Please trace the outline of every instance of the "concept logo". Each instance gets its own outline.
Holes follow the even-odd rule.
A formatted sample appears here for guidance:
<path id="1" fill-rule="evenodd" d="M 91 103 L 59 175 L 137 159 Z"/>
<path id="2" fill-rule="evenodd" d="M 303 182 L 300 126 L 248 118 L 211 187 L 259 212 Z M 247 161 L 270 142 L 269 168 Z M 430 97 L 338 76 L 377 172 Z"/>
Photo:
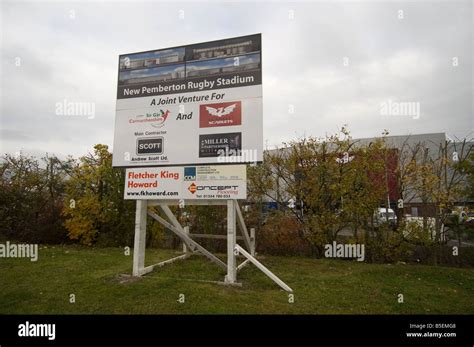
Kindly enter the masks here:
<path id="1" fill-rule="evenodd" d="M 194 181 L 196 178 L 196 167 L 185 167 L 184 170 L 184 181 Z"/>
<path id="2" fill-rule="evenodd" d="M 149 123 L 152 127 L 156 128 L 160 128 L 164 126 L 167 119 L 170 114 L 169 110 L 164 111 L 160 110 L 161 111 L 157 112 L 142 114 L 138 115 L 133 118 L 129 119 L 129 123 L 133 124 L 138 123 Z"/>
<path id="3" fill-rule="evenodd" d="M 193 195 L 196 192 L 197 188 L 196 184 L 194 183 L 192 183 L 188 188 L 188 189 Z"/>
<path id="4" fill-rule="evenodd" d="M 241 125 L 241 101 L 237 101 L 233 102 L 228 102 L 212 104 L 200 105 L 200 128 L 209 127 L 228 126 Z"/>

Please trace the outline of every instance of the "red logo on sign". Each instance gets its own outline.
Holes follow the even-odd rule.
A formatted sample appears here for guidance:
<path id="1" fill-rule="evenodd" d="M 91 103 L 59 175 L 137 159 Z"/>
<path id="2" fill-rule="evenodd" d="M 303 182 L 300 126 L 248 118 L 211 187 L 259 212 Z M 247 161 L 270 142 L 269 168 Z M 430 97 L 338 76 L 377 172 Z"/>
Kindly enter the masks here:
<path id="1" fill-rule="evenodd" d="M 196 184 L 194 183 L 192 183 L 188 188 L 188 189 L 193 195 L 196 192 L 197 188 Z"/>
<path id="2" fill-rule="evenodd" d="M 228 126 L 241 125 L 241 101 L 235 101 L 233 102 L 228 102 L 212 104 L 200 105 L 200 128 L 211 127 Z"/>

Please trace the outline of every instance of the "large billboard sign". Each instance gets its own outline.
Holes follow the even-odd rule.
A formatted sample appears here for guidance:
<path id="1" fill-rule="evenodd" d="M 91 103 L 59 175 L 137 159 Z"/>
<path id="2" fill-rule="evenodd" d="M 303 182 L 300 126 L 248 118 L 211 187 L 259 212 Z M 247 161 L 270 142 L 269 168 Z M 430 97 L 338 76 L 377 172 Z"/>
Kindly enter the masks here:
<path id="1" fill-rule="evenodd" d="M 262 88 L 261 51 L 261 34 L 247 36 L 138 53 L 124 54 L 119 57 L 119 66 L 113 156 L 113 166 L 120 167 L 201 165 L 212 164 L 232 164 L 262 162 L 263 148 Z"/>
<path id="2" fill-rule="evenodd" d="M 126 170 L 126 176 L 124 196 L 125 199 L 145 200 L 148 199 L 192 199 L 196 200 L 203 199 L 246 199 L 246 193 L 247 184 L 246 175 L 246 165 L 218 165 L 214 166 L 192 166 L 170 167 L 130 168 Z"/>

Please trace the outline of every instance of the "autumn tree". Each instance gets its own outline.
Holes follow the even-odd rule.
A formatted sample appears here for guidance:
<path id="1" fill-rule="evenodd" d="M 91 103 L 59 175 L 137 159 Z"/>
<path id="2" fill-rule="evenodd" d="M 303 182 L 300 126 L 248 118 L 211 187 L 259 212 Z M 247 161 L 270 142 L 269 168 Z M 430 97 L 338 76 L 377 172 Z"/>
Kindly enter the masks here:
<path id="1" fill-rule="evenodd" d="M 94 151 L 76 161 L 71 170 L 71 177 L 66 184 L 66 190 L 67 196 L 64 213 L 67 218 L 65 224 L 70 238 L 86 245 L 91 245 L 100 239 L 106 244 L 130 244 L 133 233 L 134 201 L 123 200 L 124 178 L 124 170 L 112 168 L 112 156 L 106 145 L 99 144 L 94 147 Z"/>
<path id="2" fill-rule="evenodd" d="M 413 154 L 409 166 L 410 173 L 405 177 L 405 182 L 410 191 L 412 191 L 426 209 L 432 206 L 434 210 L 435 228 L 435 242 L 440 243 L 445 243 L 445 226 L 452 211 L 457 204 L 462 204 L 465 199 L 466 186 L 468 188 L 468 160 L 472 152 L 472 147 L 467 140 L 457 142 L 445 141 L 430 147 L 422 143 L 415 145 L 416 150 Z M 426 228 L 427 219 L 424 215 L 424 227 Z"/>
<path id="3" fill-rule="evenodd" d="M 348 131 L 343 127 L 340 132 L 324 139 L 306 138 L 286 144 L 280 149 L 266 152 L 263 165 L 249 169 L 249 190 L 251 198 L 255 201 L 275 201 L 281 208 L 294 215 L 300 225 L 300 237 L 309 242 L 315 255 L 320 255 L 324 245 L 336 239 L 343 229 L 352 230 L 355 235 L 368 229 L 374 210 L 384 198 L 386 189 L 383 178 L 385 168 L 382 153 L 384 146 L 383 141 L 376 141 L 368 146 L 359 146 L 352 140 Z M 298 208 L 286 209 L 289 199 L 295 200 Z"/>
<path id="4" fill-rule="evenodd" d="M 67 170 L 70 160 L 61 160 L 55 156 L 47 155 L 40 160 L 20 153 L 16 155 L 5 155 L 0 166 L 0 220 L 2 220 L 0 232 L 7 237 L 20 241 L 57 243 L 65 241 L 66 232 L 63 225 L 64 220 L 61 215 L 64 193 L 64 183 L 67 176 Z"/>

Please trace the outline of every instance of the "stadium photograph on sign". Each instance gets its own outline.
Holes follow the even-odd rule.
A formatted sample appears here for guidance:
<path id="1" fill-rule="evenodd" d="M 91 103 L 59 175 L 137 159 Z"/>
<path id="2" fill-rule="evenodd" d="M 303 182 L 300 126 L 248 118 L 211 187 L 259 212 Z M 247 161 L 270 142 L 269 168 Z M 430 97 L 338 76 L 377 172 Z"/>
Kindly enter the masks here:
<path id="1" fill-rule="evenodd" d="M 473 28 L 474 0 L 228 1 L 0 0 L 0 346 L 145 345 L 171 337 L 226 344 L 230 337 L 239 342 L 254 336 L 264 339 L 265 345 L 306 343 L 341 346 L 364 345 L 413 345 L 474 346 L 474 133 Z M 219 332 L 225 338 L 206 336 Z"/>
<path id="2" fill-rule="evenodd" d="M 163 89 L 177 90 L 184 92 L 196 91 L 195 85 L 204 81 L 208 86 L 205 90 L 219 87 L 217 81 L 236 81 L 228 87 L 235 87 L 261 84 L 261 35 L 246 36 L 178 47 L 162 49 L 153 51 L 128 54 L 124 54 L 119 57 L 119 84 L 117 94 L 117 98 L 160 95 Z M 220 82 L 223 87 L 224 82 Z"/>

